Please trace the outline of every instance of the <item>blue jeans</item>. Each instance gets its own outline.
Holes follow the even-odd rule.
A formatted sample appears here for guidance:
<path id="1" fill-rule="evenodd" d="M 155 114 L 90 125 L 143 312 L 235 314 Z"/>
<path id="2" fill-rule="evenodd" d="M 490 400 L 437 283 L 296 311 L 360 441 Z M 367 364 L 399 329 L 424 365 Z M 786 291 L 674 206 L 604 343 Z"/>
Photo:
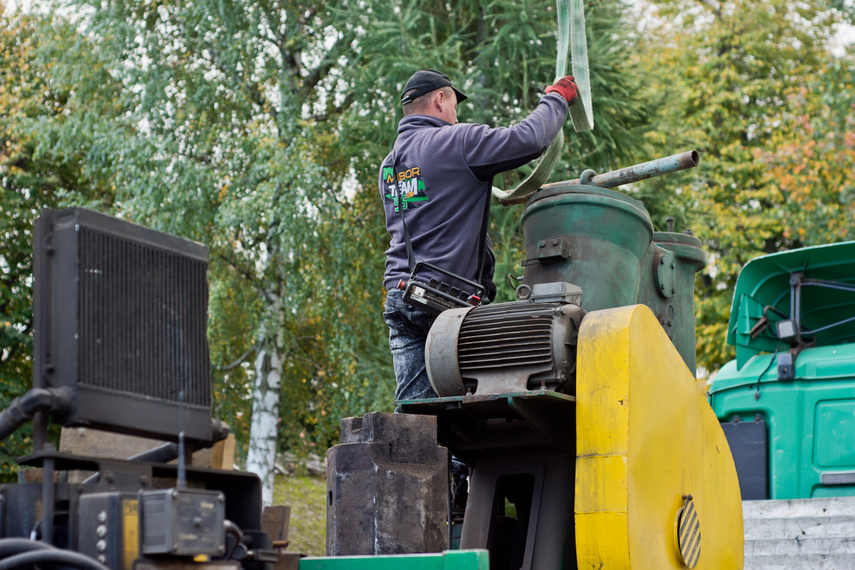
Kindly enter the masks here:
<path id="1" fill-rule="evenodd" d="M 396 376 L 395 401 L 430 398 L 436 398 L 437 395 L 430 384 L 425 365 L 425 347 L 427 334 L 437 316 L 407 304 L 403 300 L 403 290 L 390 290 L 387 294 L 383 317 L 389 328 L 389 343 L 393 359 L 393 364 Z"/>
<path id="2" fill-rule="evenodd" d="M 403 300 L 403 290 L 388 290 L 383 317 L 390 330 L 389 341 L 396 378 L 396 388 L 395 397 L 396 401 L 430 398 L 439 397 L 430 384 L 425 365 L 425 346 L 428 332 L 437 316 L 407 304 Z M 451 492 L 452 500 L 455 504 L 462 499 L 464 507 L 468 490 L 468 467 L 456 457 L 451 456 L 453 483 Z"/>

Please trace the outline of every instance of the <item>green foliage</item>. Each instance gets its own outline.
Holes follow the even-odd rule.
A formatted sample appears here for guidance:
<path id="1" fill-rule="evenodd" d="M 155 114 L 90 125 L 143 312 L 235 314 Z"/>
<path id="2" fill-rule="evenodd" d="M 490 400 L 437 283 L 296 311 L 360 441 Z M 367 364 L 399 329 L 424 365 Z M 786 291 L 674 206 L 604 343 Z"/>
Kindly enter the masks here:
<path id="1" fill-rule="evenodd" d="M 675 205 L 679 216 L 705 243 L 709 253 L 709 264 L 699 277 L 699 295 L 697 302 L 699 364 L 712 372 L 732 356 L 732 348 L 725 346 L 725 324 L 736 276 L 744 263 L 757 255 L 808 244 L 807 234 L 838 239 L 844 234 L 828 235 L 821 219 L 807 220 L 803 208 L 782 190 L 781 182 L 787 182 L 782 169 L 774 169 L 774 163 L 796 165 L 786 157 L 802 146 L 804 137 L 798 134 L 797 118 L 824 105 L 817 103 L 843 87 L 829 84 L 825 75 L 830 57 L 826 49 L 838 12 L 829 11 L 825 2 L 792 3 L 781 0 L 762 2 L 741 1 L 724 3 L 673 0 L 657 2 L 664 24 L 650 34 L 647 48 L 638 53 L 637 64 L 652 80 L 649 87 L 661 94 L 661 128 L 649 138 L 658 148 L 683 140 L 686 147 L 699 149 L 702 163 L 695 181 L 681 187 Z M 828 196 L 817 192 L 819 186 L 840 188 L 840 176 L 830 174 L 834 167 L 826 171 L 810 169 L 818 178 L 809 199 L 824 202 Z M 845 122 L 837 121 L 842 130 L 820 120 L 844 142 Z M 800 158 L 794 162 L 808 166 Z M 828 151 L 826 160 L 836 151 Z"/>
<path id="2" fill-rule="evenodd" d="M 401 88 L 414 69 L 435 68 L 446 72 L 471 98 L 460 107 L 460 119 L 505 126 L 527 115 L 553 77 L 556 39 L 555 7 L 549 2 L 411 0 L 394 5 L 376 0 L 292 3 L 285 0 L 171 2 L 78 0 L 52 3 L 54 18 L 3 18 L 0 117 L 2 173 L 0 294 L 3 310 L 0 399 L 23 394 L 29 374 L 29 224 L 43 205 L 85 205 L 208 244 L 210 248 L 210 337 L 217 414 L 230 422 L 242 451 L 248 438 L 254 358 L 258 350 L 275 351 L 283 359 L 280 447 L 300 453 L 319 451 L 337 440 L 339 418 L 392 407 L 394 384 L 382 311 L 383 252 L 388 243 L 377 191 L 377 167 L 395 138 Z M 657 1 L 663 23 L 640 34 L 621 0 L 588 0 L 586 10 L 596 129 L 579 135 L 566 128 L 567 144 L 551 180 L 575 179 L 585 167 L 602 172 L 694 148 L 701 150 L 701 169 L 621 189 L 644 200 L 658 230 L 673 216 L 678 230 L 692 228 L 710 252 L 710 265 L 698 276 L 699 363 L 712 371 L 730 356 L 724 341 L 730 294 L 738 268 L 756 254 L 846 236 L 852 219 L 852 57 L 832 60 L 824 50 L 840 11 L 828 10 L 829 3 Z M 496 278 L 502 301 L 513 297 L 505 276 L 521 274 L 520 207 L 493 207 L 491 231 L 498 258 Z M 528 174 L 529 166 L 495 180 L 497 187 L 512 187 Z"/>
<path id="3" fill-rule="evenodd" d="M 55 77 L 84 77 L 75 86 L 77 95 L 115 117 L 112 130 L 99 133 L 97 165 L 112 178 L 117 210 L 136 222 L 207 243 L 211 250 L 211 351 L 216 365 L 217 412 L 231 422 L 240 444 L 245 443 L 254 349 L 274 349 L 283 359 L 280 446 L 299 452 L 322 448 L 337 439 L 339 417 L 392 408 L 393 380 L 381 311 L 384 293 L 381 282 L 386 237 L 376 195 L 377 165 L 390 146 L 400 114 L 396 103 L 405 79 L 418 67 L 440 68 L 455 77 L 481 105 L 462 108 L 462 117 L 505 125 L 527 114 L 554 73 L 555 9 L 547 4 L 410 2 L 395 8 L 377 1 L 296 4 L 274 1 L 243 3 L 216 1 L 160 3 L 114 0 L 105 3 L 80 1 L 82 16 L 74 22 L 99 46 L 98 61 L 109 61 L 106 91 L 85 67 L 91 56 L 57 48 Z M 595 87 L 604 93 L 596 137 L 580 137 L 568 147 L 564 169 L 603 165 L 637 150 L 645 124 L 643 107 L 629 97 L 635 81 L 620 64 L 628 46 L 620 38 L 619 2 L 596 0 L 590 18 Z M 498 247 L 505 272 L 521 260 L 513 210 L 497 215 Z"/>
<path id="4" fill-rule="evenodd" d="M 778 222 L 784 239 L 812 245 L 853 239 L 852 225 L 855 220 L 855 183 L 852 176 L 855 165 L 855 60 L 831 60 L 818 68 L 815 82 L 798 90 L 790 96 L 791 120 L 774 131 L 768 148 L 755 150 L 753 157 L 765 167 L 764 182 L 780 194 L 785 206 L 779 210 Z"/>
<path id="5" fill-rule="evenodd" d="M 210 272 L 220 278 L 209 281 L 209 338 L 213 376 L 212 382 L 214 394 L 214 415 L 228 423 L 236 438 L 237 449 L 245 449 L 249 437 L 251 398 L 253 385 L 251 369 L 256 347 L 255 331 L 263 308 L 260 300 L 253 289 L 245 287 L 241 277 L 234 272 L 232 268 L 218 259 L 212 259 Z"/>
<path id="6" fill-rule="evenodd" d="M 851 0 L 828 0 L 828 4 L 834 9 L 839 12 L 844 20 L 850 24 L 855 24 L 855 3 Z"/>
<path id="7" fill-rule="evenodd" d="M 230 422 L 242 450 L 247 439 L 253 351 L 264 348 L 278 352 L 284 363 L 281 446 L 311 449 L 337 439 L 338 418 L 375 406 L 390 407 L 390 365 L 379 341 L 385 334 L 379 315 L 383 291 L 366 285 L 380 282 L 381 261 L 376 249 L 353 249 L 353 243 L 379 243 L 367 201 L 346 198 L 345 181 L 352 175 L 349 155 L 338 141 L 338 117 L 353 101 L 337 101 L 333 92 L 320 86 L 345 64 L 341 58 L 355 32 L 334 32 L 332 8 L 321 2 L 297 5 L 286 2 L 216 2 L 156 4 L 118 1 L 97 5 L 76 23 L 100 45 L 102 57 L 113 62 L 109 73 L 126 87 L 110 98 L 124 109 L 114 131 L 105 135 L 103 160 L 115 177 L 116 204 L 124 216 L 154 228 L 205 242 L 211 249 L 210 341 L 215 367 L 216 412 Z M 81 96 L 105 106 L 104 93 L 95 82 L 77 85 Z M 75 70 L 83 63 L 75 52 L 58 53 L 58 67 Z"/>
<path id="8" fill-rule="evenodd" d="M 341 22 L 365 36 L 352 55 L 352 65 L 343 69 L 340 84 L 355 101 L 344 118 L 343 144 L 359 144 L 352 163 L 361 187 L 367 193 L 376 194 L 376 164 L 390 149 L 395 135 L 395 126 L 402 115 L 398 102 L 403 85 L 414 70 L 422 68 L 442 69 L 471 98 L 458 108 L 460 121 L 475 121 L 504 127 L 527 116 L 542 95 L 545 87 L 554 81 L 558 22 L 554 3 L 498 1 L 489 3 L 466 1 L 449 4 L 433 2 L 408 2 L 393 10 L 384 2 L 343 3 L 339 8 Z M 646 156 L 644 134 L 649 127 L 647 104 L 637 98 L 642 78 L 631 69 L 629 56 L 634 48 L 623 2 L 614 0 L 592 0 L 586 3 L 592 88 L 595 95 L 595 130 L 576 135 L 568 124 L 564 154 L 553 173 L 552 180 L 575 178 L 588 166 L 603 171 L 633 163 Z M 496 279 L 500 301 L 513 299 L 513 289 L 506 285 L 507 274 L 520 275 L 520 262 L 525 258 L 519 222 L 522 206 L 502 207 L 495 203 L 492 212 L 491 234 L 497 256 Z M 493 183 L 500 188 L 514 187 L 531 171 L 532 165 L 498 178 Z"/>
<path id="9" fill-rule="evenodd" d="M 78 204 L 100 204 L 105 207 L 110 203 L 110 184 L 99 167 L 95 139 L 108 127 L 106 109 L 83 106 L 65 76 L 55 74 L 54 56 L 59 50 L 75 48 L 82 55 L 94 56 L 72 27 L 54 23 L 46 17 L 1 14 L 0 19 L 0 346 L 0 409 L 5 408 L 13 398 L 24 395 L 32 384 L 32 225 L 42 208 Z M 3 442 L 0 452 L 0 480 L 14 480 L 17 469 L 11 458 L 31 453 L 31 426 L 23 426 Z M 103 70 L 94 57 L 90 62 L 89 73 L 97 77 Z M 111 84 L 101 75 L 101 87 L 109 93 Z"/>
<path id="10" fill-rule="evenodd" d="M 0 34 L 0 134 L 0 234 L 0 409 L 4 409 L 16 397 L 23 395 L 27 388 L 32 374 L 31 352 L 32 348 L 30 300 L 32 296 L 31 286 L 32 264 L 31 245 L 32 221 L 37 205 L 20 186 L 15 175 L 15 164 L 27 163 L 26 140 L 22 140 L 17 131 L 17 123 L 26 117 L 28 107 L 38 104 L 32 100 L 33 77 L 28 68 L 30 56 L 26 25 L 5 21 Z M 25 454 L 30 438 L 28 430 L 20 429 L 4 442 L 0 455 L 0 481 L 14 480 L 15 469 L 13 458 Z M 21 68 L 21 80 L 12 77 L 8 70 Z"/>

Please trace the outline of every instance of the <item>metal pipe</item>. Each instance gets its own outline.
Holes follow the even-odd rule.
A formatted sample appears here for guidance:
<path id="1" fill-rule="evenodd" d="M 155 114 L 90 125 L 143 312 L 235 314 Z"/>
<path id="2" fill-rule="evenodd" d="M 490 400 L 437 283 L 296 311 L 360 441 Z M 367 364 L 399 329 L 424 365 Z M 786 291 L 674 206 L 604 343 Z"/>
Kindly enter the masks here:
<path id="1" fill-rule="evenodd" d="M 570 186 L 577 186 L 582 184 L 606 188 L 611 188 L 625 184 L 632 183 L 686 169 L 696 167 L 699 163 L 699 155 L 696 150 L 692 150 L 602 174 L 586 177 L 583 172 L 583 178 L 567 181 L 556 182 L 543 185 L 539 191 L 554 189 L 560 189 Z M 530 196 L 522 198 L 511 198 L 500 201 L 504 205 L 524 203 Z"/>
<path id="2" fill-rule="evenodd" d="M 130 460 L 151 462 L 166 463 L 175 459 L 179 456 L 179 448 L 178 444 L 172 442 L 168 442 L 156 447 L 139 453 L 126 458 Z"/>
<path id="3" fill-rule="evenodd" d="M 59 388 L 33 388 L 24 395 L 13 400 L 7 409 L 0 411 L 0 440 L 4 439 L 30 420 L 36 418 L 40 412 L 65 413 L 73 406 L 73 396 L 70 388 L 61 387 Z M 34 448 L 37 452 L 47 441 L 42 441 Z"/>
<path id="4" fill-rule="evenodd" d="M 53 534 L 55 490 L 54 486 L 55 458 L 47 455 L 43 460 L 42 465 L 42 540 L 49 544 L 53 544 Z M 53 444 L 47 444 L 46 448 Z"/>

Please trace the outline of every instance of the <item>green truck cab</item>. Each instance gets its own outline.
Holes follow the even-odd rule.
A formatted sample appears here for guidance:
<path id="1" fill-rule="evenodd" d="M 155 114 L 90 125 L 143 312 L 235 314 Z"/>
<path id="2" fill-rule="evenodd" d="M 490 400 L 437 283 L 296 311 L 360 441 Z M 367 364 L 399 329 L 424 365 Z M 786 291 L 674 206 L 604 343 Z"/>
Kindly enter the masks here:
<path id="1" fill-rule="evenodd" d="M 743 499 L 796 499 L 855 495 L 855 241 L 800 249 L 760 257 L 746 264 L 738 278 L 730 317 L 727 341 L 736 347 L 736 359 L 726 364 L 714 377 L 709 388 L 710 402 L 723 427 L 736 463 Z"/>

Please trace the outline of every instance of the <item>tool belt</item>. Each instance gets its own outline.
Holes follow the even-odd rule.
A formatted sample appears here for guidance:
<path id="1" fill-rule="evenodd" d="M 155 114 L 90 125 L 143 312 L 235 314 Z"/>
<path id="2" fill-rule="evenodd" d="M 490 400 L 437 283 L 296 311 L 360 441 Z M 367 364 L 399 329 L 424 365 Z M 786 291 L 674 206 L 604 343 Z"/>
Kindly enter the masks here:
<path id="1" fill-rule="evenodd" d="M 412 306 L 433 314 L 438 314 L 447 309 L 481 305 L 484 298 L 484 288 L 479 284 L 429 263 L 420 261 L 415 264 L 415 266 L 408 281 L 400 280 L 397 287 L 404 291 L 403 301 Z M 417 276 L 418 270 L 423 267 L 428 268 L 469 287 L 468 291 L 435 278 L 421 279 Z"/>

